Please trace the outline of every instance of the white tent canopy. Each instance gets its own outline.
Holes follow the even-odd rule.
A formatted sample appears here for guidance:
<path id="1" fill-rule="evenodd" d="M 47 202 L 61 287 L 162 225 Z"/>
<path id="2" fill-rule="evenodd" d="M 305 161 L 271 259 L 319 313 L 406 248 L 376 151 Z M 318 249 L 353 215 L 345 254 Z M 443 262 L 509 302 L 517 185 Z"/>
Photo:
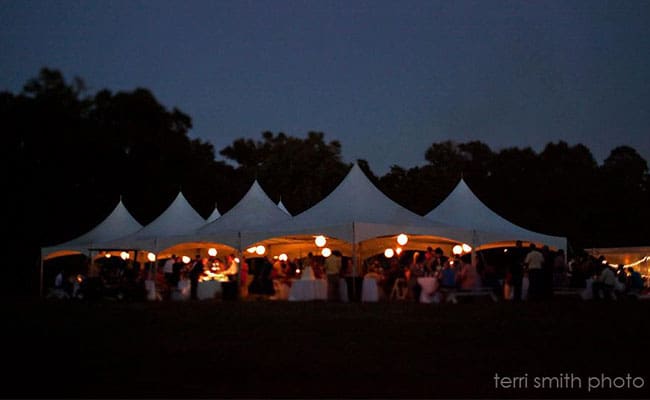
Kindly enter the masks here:
<path id="1" fill-rule="evenodd" d="M 213 211 L 207 219 L 206 222 L 208 223 L 212 222 L 221 216 L 216 204 L 215 203 L 215 207 Z"/>
<path id="2" fill-rule="evenodd" d="M 141 229 L 142 225 L 134 218 L 126 208 L 120 198 L 119 202 L 112 212 L 101 222 L 95 228 L 80 236 L 67 242 L 53 246 L 41 248 L 41 258 L 47 259 L 59 256 L 81 253 L 85 253 L 97 243 L 113 240 L 122 236 L 131 234 Z"/>
<path id="3" fill-rule="evenodd" d="M 122 235 L 119 239 L 97 243 L 95 248 L 108 249 L 123 249 L 146 250 L 156 253 L 173 245 L 179 242 L 178 236 L 187 234 L 193 232 L 206 223 L 202 216 L 190 205 L 180 191 L 176 198 L 166 210 L 153 221 L 135 233 L 128 235 Z"/>
<path id="4" fill-rule="evenodd" d="M 291 219 L 290 215 L 277 206 L 267 195 L 260 186 L 258 182 L 254 181 L 249 190 L 235 206 L 219 218 L 186 235 L 187 241 L 222 243 L 237 248 L 254 242 L 261 237 L 268 237 L 268 231 L 280 224 Z"/>
<path id="5" fill-rule="evenodd" d="M 286 208 L 282 201 L 280 200 L 278 204 L 278 207 L 288 215 L 291 216 L 291 214 Z"/>
<path id="6" fill-rule="evenodd" d="M 552 236 L 528 230 L 510 222 L 488 208 L 471 190 L 462 178 L 452 192 L 447 196 L 443 202 L 427 214 L 427 218 L 474 231 L 473 243 L 477 246 L 499 242 L 510 242 L 518 240 L 545 244 L 552 247 L 566 249 L 567 238 Z"/>
<path id="7" fill-rule="evenodd" d="M 274 232 L 275 236 L 286 236 L 300 234 L 322 234 L 342 240 L 349 243 L 359 243 L 368 239 L 402 233 L 429 235 L 464 241 L 471 239 L 471 232 L 462 229 L 458 229 L 427 219 L 410 211 L 396 203 L 382 193 L 366 176 L 356 163 L 340 184 L 325 198 L 309 209 L 287 221 Z"/>

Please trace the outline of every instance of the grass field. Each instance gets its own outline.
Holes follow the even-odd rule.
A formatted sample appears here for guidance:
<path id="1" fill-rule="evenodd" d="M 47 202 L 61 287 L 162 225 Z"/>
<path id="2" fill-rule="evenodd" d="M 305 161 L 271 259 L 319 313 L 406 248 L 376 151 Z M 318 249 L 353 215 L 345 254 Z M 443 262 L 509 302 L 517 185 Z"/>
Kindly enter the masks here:
<path id="1" fill-rule="evenodd" d="M 578 300 L 558 299 L 545 303 L 512 304 L 477 301 L 458 304 L 428 305 L 411 303 L 341 304 L 318 302 L 222 301 L 126 303 L 47 302 L 38 300 L 15 301 L 3 304 L 3 398 L 485 398 L 650 398 L 650 302 L 595 303 Z M 560 374 L 573 374 L 572 387 L 536 388 L 535 379 L 549 378 L 543 385 L 558 384 Z M 520 377 L 517 388 L 508 388 L 505 380 L 496 388 L 495 373 L 502 377 Z M 636 379 L 617 389 L 627 374 Z"/>

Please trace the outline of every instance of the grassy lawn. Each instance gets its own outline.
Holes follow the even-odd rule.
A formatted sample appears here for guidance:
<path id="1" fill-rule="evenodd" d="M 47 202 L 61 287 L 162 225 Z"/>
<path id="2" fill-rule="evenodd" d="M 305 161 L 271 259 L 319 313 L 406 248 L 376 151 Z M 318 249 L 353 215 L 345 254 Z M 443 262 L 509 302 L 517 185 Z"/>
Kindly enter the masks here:
<path id="1" fill-rule="evenodd" d="M 300 303 L 260 301 L 153 302 L 149 303 L 13 301 L 2 305 L 4 350 L 3 397 L 20 398 L 460 398 L 580 397 L 603 398 L 650 398 L 650 302 L 596 303 L 565 299 L 526 304 L 492 303 L 477 300 L 458 304 L 428 305 L 401 302 L 369 304 Z M 606 378 L 601 384 L 607 386 L 607 378 L 626 377 L 642 377 L 645 386 L 607 390 L 600 387 L 586 388 L 590 377 Z M 581 380 L 581 386 L 553 389 L 534 387 L 536 378 L 557 376 L 569 373 Z M 495 373 L 502 377 L 521 377 L 518 388 L 495 387 Z"/>

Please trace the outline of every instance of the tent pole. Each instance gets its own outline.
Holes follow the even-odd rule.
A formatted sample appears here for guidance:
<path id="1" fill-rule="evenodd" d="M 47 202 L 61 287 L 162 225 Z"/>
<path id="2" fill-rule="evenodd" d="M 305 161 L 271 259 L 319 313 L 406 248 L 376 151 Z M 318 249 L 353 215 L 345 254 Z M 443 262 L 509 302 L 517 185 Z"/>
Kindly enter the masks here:
<path id="1" fill-rule="evenodd" d="M 353 297 L 352 302 L 356 297 L 356 282 L 358 263 L 357 254 L 356 237 L 355 224 L 353 220 L 352 225 L 352 250 L 353 266 L 352 277 L 353 275 L 352 284 L 352 291 Z"/>
<path id="2" fill-rule="evenodd" d="M 244 258 L 242 250 L 242 242 L 241 231 L 239 231 L 238 234 L 238 246 L 237 250 L 238 252 L 237 257 L 238 257 L 240 261 L 238 265 L 237 280 L 237 288 L 236 292 L 238 297 L 244 297 L 240 295 L 240 290 L 242 286 L 242 266 L 244 262 Z M 245 286 L 245 281 L 244 284 Z"/>
<path id="3" fill-rule="evenodd" d="M 471 260 L 471 264 L 475 266 L 477 265 L 476 260 L 477 262 L 476 252 L 475 248 L 476 248 L 477 237 L 476 230 L 473 230 L 472 233 L 472 241 Z"/>

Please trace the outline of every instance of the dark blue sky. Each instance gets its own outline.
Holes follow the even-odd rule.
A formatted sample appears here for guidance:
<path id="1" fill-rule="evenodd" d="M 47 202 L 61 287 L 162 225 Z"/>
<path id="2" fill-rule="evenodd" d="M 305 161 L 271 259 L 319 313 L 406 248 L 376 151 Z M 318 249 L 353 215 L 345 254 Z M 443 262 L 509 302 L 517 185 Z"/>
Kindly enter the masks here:
<path id="1" fill-rule="evenodd" d="M 494 149 L 530 146 L 539 152 L 549 140 L 586 144 L 600 163 L 616 145 L 630 145 L 650 161 L 650 1 L 367 1 L 98 1 L 0 1 L 0 90 L 17 91 L 44 66 L 61 70 L 68 79 L 79 75 L 93 92 L 105 88 L 115 91 L 146 87 L 167 107 L 177 107 L 192 116 L 194 127 L 190 135 L 210 141 L 218 151 L 238 137 L 259 139 L 264 130 L 304 137 L 309 130 L 325 131 L 327 140 L 341 140 L 345 162 L 364 157 L 376 173 L 384 174 L 393 163 L 406 167 L 424 164 L 424 151 L 432 142 L 481 140 Z"/>

